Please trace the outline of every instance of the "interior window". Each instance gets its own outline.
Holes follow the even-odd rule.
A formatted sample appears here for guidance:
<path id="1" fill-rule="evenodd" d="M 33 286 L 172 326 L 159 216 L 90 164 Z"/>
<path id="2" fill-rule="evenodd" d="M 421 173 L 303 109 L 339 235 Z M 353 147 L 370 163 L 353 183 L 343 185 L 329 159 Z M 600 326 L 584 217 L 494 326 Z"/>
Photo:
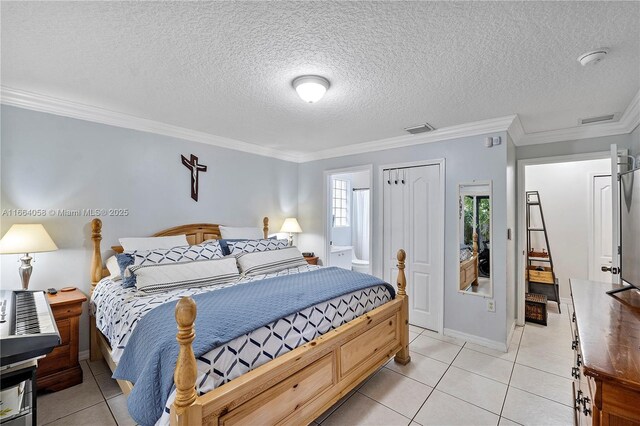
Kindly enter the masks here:
<path id="1" fill-rule="evenodd" d="M 339 179 L 334 179 L 333 182 L 332 210 L 333 218 L 333 227 L 344 227 L 349 226 L 348 192 L 348 181 Z"/>

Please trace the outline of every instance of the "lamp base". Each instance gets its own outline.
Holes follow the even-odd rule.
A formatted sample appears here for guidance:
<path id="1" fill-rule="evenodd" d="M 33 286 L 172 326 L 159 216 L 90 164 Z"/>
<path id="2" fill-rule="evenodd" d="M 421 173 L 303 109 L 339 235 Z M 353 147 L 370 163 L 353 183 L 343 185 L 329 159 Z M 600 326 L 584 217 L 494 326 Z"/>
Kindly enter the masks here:
<path id="1" fill-rule="evenodd" d="M 23 290 L 27 290 L 28 288 L 30 277 L 32 273 L 32 264 L 31 266 L 32 256 L 31 258 L 27 252 L 23 257 L 20 258 L 21 264 L 18 271 L 21 279 L 22 285 Z"/>
<path id="2" fill-rule="evenodd" d="M 290 247 L 293 246 L 293 233 L 289 233 L 288 242 L 288 244 Z"/>

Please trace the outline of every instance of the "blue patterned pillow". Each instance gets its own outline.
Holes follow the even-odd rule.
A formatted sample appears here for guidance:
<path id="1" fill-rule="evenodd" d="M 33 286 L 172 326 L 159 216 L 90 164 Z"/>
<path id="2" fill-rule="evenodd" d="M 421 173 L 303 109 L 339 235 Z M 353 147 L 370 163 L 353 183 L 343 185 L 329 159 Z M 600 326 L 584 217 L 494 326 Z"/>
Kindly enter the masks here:
<path id="1" fill-rule="evenodd" d="M 147 251 L 134 251 L 129 253 L 125 253 L 117 257 L 119 265 L 126 265 L 122 275 L 123 279 L 123 287 L 128 288 L 136 285 L 136 280 L 135 275 L 131 273 L 130 267 L 147 264 L 181 263 L 202 260 L 215 259 L 223 257 L 222 249 L 218 241 L 207 241 L 198 245 L 173 247 L 169 249 L 158 249 Z"/>
<path id="2" fill-rule="evenodd" d="M 120 270 L 120 275 L 122 279 L 122 284 L 124 288 L 129 288 L 135 286 L 135 277 L 131 276 L 126 276 L 125 274 L 128 267 L 134 265 L 134 258 L 132 254 L 128 253 L 124 253 L 120 254 L 116 254 L 116 259 L 118 263 Z"/>
<path id="3" fill-rule="evenodd" d="M 247 253 L 258 252 L 282 249 L 288 247 L 288 240 L 268 239 L 261 239 L 257 240 L 246 240 L 227 243 L 231 255 L 235 255 L 243 253 Z"/>

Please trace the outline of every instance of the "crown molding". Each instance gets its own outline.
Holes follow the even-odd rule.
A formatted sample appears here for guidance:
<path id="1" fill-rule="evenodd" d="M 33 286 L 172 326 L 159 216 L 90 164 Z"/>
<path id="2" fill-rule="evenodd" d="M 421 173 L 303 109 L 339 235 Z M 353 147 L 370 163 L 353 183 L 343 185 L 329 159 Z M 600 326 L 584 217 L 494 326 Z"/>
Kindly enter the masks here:
<path id="1" fill-rule="evenodd" d="M 515 146 L 517 146 L 522 139 L 525 135 L 524 129 L 518 115 L 517 114 L 511 124 L 507 130 Z"/>
<path id="2" fill-rule="evenodd" d="M 125 128 L 158 134 L 207 144 L 215 146 L 296 163 L 301 163 L 325 159 L 417 145 L 499 132 L 508 132 L 515 145 L 520 146 L 617 135 L 631 133 L 640 123 L 640 91 L 635 95 L 618 122 L 578 126 L 570 128 L 531 133 L 526 133 L 517 114 L 442 128 L 427 133 L 416 135 L 406 135 L 327 149 L 310 153 L 303 153 L 270 148 L 250 143 L 134 116 L 72 101 L 64 100 L 41 94 L 0 86 L 0 103 L 11 106 Z"/>
<path id="3" fill-rule="evenodd" d="M 215 146 L 297 163 L 299 154 L 295 152 L 289 152 L 266 147 L 229 138 L 213 135 L 207 133 L 130 115 L 76 102 L 56 98 L 49 96 L 1 86 L 0 91 L 0 103 L 7 105 L 62 116 L 157 134 L 203 143 Z"/>
<path id="4" fill-rule="evenodd" d="M 530 133 L 522 133 L 518 139 L 512 135 L 515 144 L 519 146 L 551 143 L 556 142 L 618 135 L 631 133 L 640 123 L 640 92 L 639 90 L 625 110 L 619 121 L 615 122 L 585 125 L 561 129 Z"/>
<path id="5" fill-rule="evenodd" d="M 306 162 L 337 157 L 360 154 L 369 152 L 417 145 L 460 138 L 492 133 L 506 131 L 517 116 L 511 115 L 503 117 L 462 124 L 439 129 L 426 133 L 415 135 L 406 135 L 334 148 L 324 150 L 306 154 L 299 155 L 299 162 Z"/>

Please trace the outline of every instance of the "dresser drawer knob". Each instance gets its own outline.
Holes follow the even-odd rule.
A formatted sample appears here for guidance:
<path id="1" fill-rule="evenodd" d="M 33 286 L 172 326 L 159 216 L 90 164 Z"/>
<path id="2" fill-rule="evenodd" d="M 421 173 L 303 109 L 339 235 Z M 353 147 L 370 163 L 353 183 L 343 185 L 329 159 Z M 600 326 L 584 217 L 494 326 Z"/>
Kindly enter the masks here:
<path id="1" fill-rule="evenodd" d="M 575 409 L 579 411 L 581 410 L 581 405 L 583 405 L 583 402 L 582 391 L 580 390 L 577 391 L 577 396 L 575 400 Z"/>
<path id="2" fill-rule="evenodd" d="M 577 354 L 576 361 L 576 363 L 578 367 L 582 365 L 582 358 L 581 354 Z"/>
<path id="3" fill-rule="evenodd" d="M 573 366 L 571 375 L 576 379 L 579 379 L 580 377 L 580 369 L 577 367 L 574 367 Z"/>
<path id="4" fill-rule="evenodd" d="M 576 322 L 576 317 L 575 312 L 573 312 L 572 317 L 572 322 L 576 323 L 574 322 Z"/>
<path id="5" fill-rule="evenodd" d="M 578 340 L 576 339 L 572 341 L 572 345 L 571 346 L 572 350 L 576 350 L 578 346 Z"/>
<path id="6" fill-rule="evenodd" d="M 585 416 L 590 416 L 592 413 L 591 408 L 586 405 L 591 403 L 591 402 L 590 398 L 585 396 L 582 401 L 583 408 L 582 411 Z"/>

